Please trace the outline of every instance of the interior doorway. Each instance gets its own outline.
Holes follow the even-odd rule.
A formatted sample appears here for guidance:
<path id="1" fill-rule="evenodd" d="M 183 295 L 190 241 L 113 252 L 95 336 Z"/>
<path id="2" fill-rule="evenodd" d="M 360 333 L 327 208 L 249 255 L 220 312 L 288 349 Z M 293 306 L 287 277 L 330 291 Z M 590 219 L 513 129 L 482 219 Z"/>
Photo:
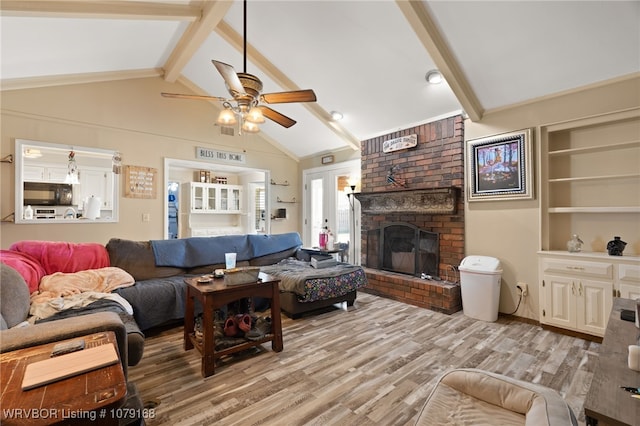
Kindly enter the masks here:
<path id="1" fill-rule="evenodd" d="M 167 199 L 167 221 L 168 225 L 167 234 L 167 239 L 177 239 L 179 236 L 179 196 L 180 186 L 179 182 L 174 181 L 170 181 L 167 186 L 167 190 L 168 194 Z"/>
<path id="2" fill-rule="evenodd" d="M 205 236 L 205 234 L 197 234 L 188 232 L 192 227 L 200 232 L 204 229 L 216 232 L 207 235 L 223 235 L 228 228 L 233 233 L 270 233 L 271 223 L 270 215 L 265 213 L 270 211 L 269 200 L 269 192 L 270 172 L 267 170 L 208 162 L 184 160 L 165 158 L 164 165 L 164 219 L 165 239 L 182 238 L 189 236 Z M 190 214 L 190 210 L 187 206 L 191 198 L 190 194 L 184 191 L 190 182 L 197 182 L 196 177 L 201 171 L 211 171 L 214 176 L 216 172 L 233 178 L 235 184 L 243 188 L 240 202 L 243 207 L 241 213 L 225 214 Z M 255 199 L 257 193 L 261 198 Z"/>

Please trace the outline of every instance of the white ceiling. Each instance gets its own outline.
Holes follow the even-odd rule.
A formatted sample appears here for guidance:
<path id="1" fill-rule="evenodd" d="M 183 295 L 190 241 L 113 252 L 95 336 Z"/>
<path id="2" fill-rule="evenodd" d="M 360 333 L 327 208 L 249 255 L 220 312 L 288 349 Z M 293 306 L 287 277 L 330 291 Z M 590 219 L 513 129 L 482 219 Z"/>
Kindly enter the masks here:
<path id="1" fill-rule="evenodd" d="M 297 159 L 342 149 L 359 149 L 359 141 L 464 111 L 474 121 L 488 111 L 640 72 L 640 1 L 395 1 L 249 0 L 247 7 L 248 72 L 257 75 L 264 83 L 263 93 L 313 88 L 319 100 L 315 103 L 270 105 L 298 122 L 288 130 L 270 121 L 261 126 L 263 135 Z M 163 75 L 168 82 L 182 82 L 199 94 L 228 97 L 223 80 L 211 63 L 212 58 L 233 65 L 238 72 L 243 71 L 243 8 L 241 0 L 216 1 L 21 1 L 3 0 L 0 4 L 2 90 L 114 79 L 128 76 Z M 425 80 L 427 70 L 439 68 L 448 80 L 443 85 L 428 85 Z M 331 110 L 341 111 L 345 118 L 337 124 L 328 118 Z M 158 102 L 205 102 L 201 101 L 158 98 Z M 185 93 L 178 84 L 175 91 Z"/>

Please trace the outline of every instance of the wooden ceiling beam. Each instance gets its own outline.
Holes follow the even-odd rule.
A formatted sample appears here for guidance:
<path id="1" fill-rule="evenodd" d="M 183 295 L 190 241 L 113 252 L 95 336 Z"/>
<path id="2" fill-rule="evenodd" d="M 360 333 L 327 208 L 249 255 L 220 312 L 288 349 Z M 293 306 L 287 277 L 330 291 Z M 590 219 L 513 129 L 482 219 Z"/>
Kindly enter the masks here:
<path id="1" fill-rule="evenodd" d="M 254 47 L 249 43 L 247 43 L 247 58 L 259 67 L 260 70 L 286 91 L 302 90 L 287 75 L 280 70 Z M 354 150 L 361 150 L 360 140 L 338 123 L 333 120 L 329 112 L 325 111 L 318 103 L 314 102 L 299 103 L 306 108 L 316 117 L 342 139 L 346 142 L 348 146 Z M 216 28 L 216 32 L 238 51 L 243 52 L 243 37 L 223 20 Z"/>
<path id="2" fill-rule="evenodd" d="M 221 22 L 231 6 L 232 1 L 225 1 L 219 0 L 205 2 L 205 6 L 202 12 L 202 18 L 195 22 L 191 23 L 183 35 L 170 55 L 164 67 L 165 73 L 164 79 L 169 82 L 175 82 L 180 76 L 183 69 L 195 53 L 209 36 Z"/>
<path id="3" fill-rule="evenodd" d="M 414 31 L 452 90 L 465 111 L 472 121 L 479 121 L 484 114 L 484 110 L 463 72 L 422 0 L 396 0 L 397 4 Z"/>
<path id="4" fill-rule="evenodd" d="M 120 2 L 106 1 L 32 0 L 28 1 L 20 0 L 2 0 L 0 4 L 0 11 L 3 16 L 21 16 L 91 18 L 128 19 L 176 20 L 185 21 L 194 21 L 200 18 L 201 12 L 199 8 L 194 6 L 160 3 L 132 1 L 124 1 Z"/>

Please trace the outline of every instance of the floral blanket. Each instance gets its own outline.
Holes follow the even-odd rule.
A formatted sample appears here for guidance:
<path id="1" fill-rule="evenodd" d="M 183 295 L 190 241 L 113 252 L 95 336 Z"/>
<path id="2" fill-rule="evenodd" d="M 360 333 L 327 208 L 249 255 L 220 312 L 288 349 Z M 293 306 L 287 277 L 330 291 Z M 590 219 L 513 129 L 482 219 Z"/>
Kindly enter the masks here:
<path id="1" fill-rule="evenodd" d="M 309 302 L 342 296 L 353 291 L 367 284 L 365 272 L 361 267 L 343 263 L 330 267 L 318 269 L 313 268 L 309 262 L 288 258 L 274 265 L 262 266 L 261 271 L 280 279 L 280 290 L 296 293 L 300 302 Z"/>

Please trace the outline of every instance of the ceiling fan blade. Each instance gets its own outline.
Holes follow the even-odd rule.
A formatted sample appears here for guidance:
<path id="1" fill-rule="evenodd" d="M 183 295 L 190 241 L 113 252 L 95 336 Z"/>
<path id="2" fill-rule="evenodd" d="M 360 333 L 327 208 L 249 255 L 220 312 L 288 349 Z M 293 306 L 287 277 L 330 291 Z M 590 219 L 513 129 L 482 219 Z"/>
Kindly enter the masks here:
<path id="1" fill-rule="evenodd" d="M 264 105 L 257 106 L 262 112 L 264 116 L 286 128 L 288 128 L 296 124 L 296 121 Z"/>
<path id="2" fill-rule="evenodd" d="M 218 71 L 222 76 L 227 85 L 230 90 L 239 94 L 245 94 L 245 90 L 241 83 L 240 79 L 232 66 L 225 63 L 214 60 L 212 62 Z"/>
<path id="3" fill-rule="evenodd" d="M 304 102 L 314 102 L 317 100 L 314 91 L 310 89 L 302 90 L 281 92 L 262 94 L 261 99 L 265 102 L 271 104 L 281 103 Z"/>
<path id="4" fill-rule="evenodd" d="M 164 97 L 172 98 L 187 99 L 205 100 L 216 101 L 225 101 L 226 99 L 225 98 L 208 96 L 200 95 L 193 95 L 185 94 L 171 93 L 163 92 L 160 94 Z"/>

